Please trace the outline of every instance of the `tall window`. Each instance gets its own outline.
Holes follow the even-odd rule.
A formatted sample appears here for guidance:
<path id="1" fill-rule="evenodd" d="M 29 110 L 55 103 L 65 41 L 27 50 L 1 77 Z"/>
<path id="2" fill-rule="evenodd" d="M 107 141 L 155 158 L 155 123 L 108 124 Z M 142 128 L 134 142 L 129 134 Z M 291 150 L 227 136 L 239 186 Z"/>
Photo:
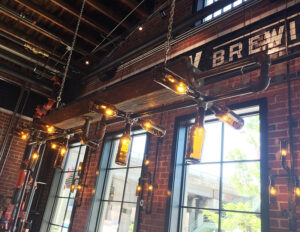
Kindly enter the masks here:
<path id="1" fill-rule="evenodd" d="M 211 117 L 207 117 L 205 125 L 206 135 L 202 156 L 202 160 L 200 164 L 188 164 L 184 162 L 184 156 L 188 133 L 189 129 L 194 122 L 194 118 L 182 119 L 178 124 L 176 156 L 176 169 L 174 181 L 173 199 L 171 213 L 172 222 L 178 221 L 178 223 L 171 223 L 169 231 L 179 231 L 188 232 L 192 231 L 207 232 L 223 232 L 242 231 L 257 232 L 262 231 L 262 212 L 266 211 L 267 207 L 266 192 L 265 184 L 267 175 L 266 157 L 267 153 L 262 153 L 263 147 L 261 136 L 262 132 L 259 106 L 236 111 L 242 115 L 245 122 L 243 129 L 237 130 Z M 181 176 L 178 182 L 176 176 Z M 180 193 L 176 194 L 177 188 Z"/>
<path id="2" fill-rule="evenodd" d="M 234 2 L 230 4 L 229 4 L 223 8 L 218 10 L 212 14 L 203 19 L 203 21 L 202 20 L 196 23 L 196 26 L 202 23 L 203 22 L 206 22 L 219 16 L 222 14 L 227 12 L 236 7 L 247 1 L 248 0 L 238 0 Z M 218 1 L 219 0 L 195 0 L 196 2 L 195 6 L 196 12 Z"/>
<path id="3" fill-rule="evenodd" d="M 101 160 L 99 168 L 99 174 L 96 186 L 96 190 L 93 201 L 90 213 L 90 221 L 88 227 L 88 231 L 109 232 L 123 232 L 134 231 L 136 225 L 137 205 L 136 189 L 141 172 L 144 157 L 147 135 L 143 132 L 134 132 L 132 137 L 128 161 L 126 166 L 119 166 L 114 163 L 119 143 L 119 136 L 107 137 L 104 142 Z"/>
<path id="4" fill-rule="evenodd" d="M 78 178 L 78 167 L 80 162 L 83 162 L 85 154 L 86 147 L 79 144 L 75 145 L 71 145 L 69 148 L 65 164 L 62 170 L 57 169 L 55 172 L 47 204 L 41 229 L 41 231 L 54 232 L 67 232 L 71 221 L 72 212 L 73 208 L 75 202 L 76 190 L 71 194 L 71 186 L 74 180 Z"/>

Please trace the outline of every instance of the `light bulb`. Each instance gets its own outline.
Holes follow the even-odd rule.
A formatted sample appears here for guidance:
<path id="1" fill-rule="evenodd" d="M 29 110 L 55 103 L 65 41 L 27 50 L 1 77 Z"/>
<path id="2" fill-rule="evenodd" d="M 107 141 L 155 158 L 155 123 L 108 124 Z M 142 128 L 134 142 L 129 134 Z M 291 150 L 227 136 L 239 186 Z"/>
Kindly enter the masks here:
<path id="1" fill-rule="evenodd" d="M 139 31 L 142 31 L 143 29 L 142 25 L 141 27 L 140 25 L 138 28 Z"/>
<path id="2" fill-rule="evenodd" d="M 297 197 L 300 197 L 300 188 L 298 187 L 295 188 L 295 193 Z"/>
<path id="3" fill-rule="evenodd" d="M 149 191 L 152 191 L 153 189 L 153 185 L 149 185 L 148 188 Z"/>
<path id="4" fill-rule="evenodd" d="M 187 89 L 186 85 L 182 82 L 181 82 L 177 85 L 176 89 L 178 94 L 186 94 L 187 90 Z"/>
<path id="5" fill-rule="evenodd" d="M 90 61 L 89 60 L 85 60 L 85 65 L 89 65 L 90 63 Z"/>
<path id="6" fill-rule="evenodd" d="M 136 192 L 136 196 L 139 196 L 142 188 L 141 185 L 137 185 Z"/>
<path id="7" fill-rule="evenodd" d="M 36 152 L 32 155 L 32 159 L 38 159 L 39 156 L 37 152 Z"/>
<path id="8" fill-rule="evenodd" d="M 70 189 L 71 193 L 73 193 L 75 189 L 75 184 L 72 184 Z"/>
<path id="9" fill-rule="evenodd" d="M 52 149 L 56 149 L 57 148 L 57 144 L 55 143 L 51 143 L 51 147 Z"/>
<path id="10" fill-rule="evenodd" d="M 66 154 L 67 150 L 68 149 L 64 146 L 62 146 L 61 148 L 60 146 L 59 152 L 61 156 L 64 156 Z"/>
<path id="11" fill-rule="evenodd" d="M 82 185 L 77 185 L 77 190 L 81 190 L 82 189 Z"/>
<path id="12" fill-rule="evenodd" d="M 148 166 L 150 162 L 147 158 L 145 161 L 145 166 Z"/>
<path id="13" fill-rule="evenodd" d="M 22 140 L 27 140 L 29 136 L 29 133 L 27 132 L 22 131 L 19 133 Z"/>
<path id="14" fill-rule="evenodd" d="M 270 191 L 270 195 L 274 195 L 272 196 L 276 195 L 277 191 L 274 187 L 275 186 L 271 186 Z"/>
<path id="15" fill-rule="evenodd" d="M 80 162 L 78 167 L 78 171 L 81 171 L 82 169 L 82 164 L 84 163 Z"/>
<path id="16" fill-rule="evenodd" d="M 51 134 L 55 132 L 55 130 L 54 126 L 48 125 L 46 125 L 46 129 L 48 134 Z"/>

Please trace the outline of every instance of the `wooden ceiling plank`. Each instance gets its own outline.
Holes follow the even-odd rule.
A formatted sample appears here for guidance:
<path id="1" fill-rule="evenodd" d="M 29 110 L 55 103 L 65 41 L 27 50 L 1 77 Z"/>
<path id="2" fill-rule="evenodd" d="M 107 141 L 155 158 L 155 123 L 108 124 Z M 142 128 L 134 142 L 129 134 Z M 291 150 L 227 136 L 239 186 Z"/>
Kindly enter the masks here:
<path id="1" fill-rule="evenodd" d="M 135 11 L 136 15 L 141 19 L 144 19 L 148 17 L 148 14 L 139 8 L 138 7 Z M 120 1 L 128 7 L 132 9 L 136 9 L 134 8 L 138 5 L 133 2 L 134 1 L 128 0 L 122 0 Z"/>
<path id="2" fill-rule="evenodd" d="M 60 7 L 74 16 L 78 18 L 79 16 L 79 12 L 70 5 L 60 0 L 50 0 L 52 3 Z M 100 25 L 93 20 L 93 19 L 86 15 L 82 17 L 82 21 L 89 25 L 100 32 L 105 34 L 106 35 L 110 32 L 105 28 Z"/>
<path id="3" fill-rule="evenodd" d="M 15 0 L 16 2 L 30 10 L 42 17 L 58 26 L 68 32 L 72 34 L 74 34 L 75 33 L 73 29 L 68 25 L 65 24 L 62 20 L 55 16 L 50 14 L 42 9 L 38 6 L 31 2 L 27 0 Z M 80 33 L 78 33 L 78 37 L 80 37 L 80 38 L 94 46 L 97 46 L 98 42 L 91 37 L 87 35 L 84 35 Z"/>
<path id="4" fill-rule="evenodd" d="M 0 13 L 1 13 L 10 18 L 18 22 L 31 29 L 36 31 L 49 38 L 53 40 L 68 46 L 71 47 L 71 44 L 70 44 L 52 33 L 51 33 L 40 27 L 29 22 L 29 21 L 16 16 L 17 14 L 17 13 L 12 11 L 11 9 L 7 10 L 7 8 L 0 4 Z M 74 50 L 80 54 L 84 56 L 88 55 L 89 53 L 89 52 L 77 46 Z"/>
<path id="5" fill-rule="evenodd" d="M 113 11 L 102 4 L 93 0 L 87 0 L 87 4 L 88 4 L 98 11 L 99 12 L 112 20 L 117 23 L 120 23 L 122 20 L 118 15 L 113 12 Z M 122 26 L 128 30 L 131 28 L 131 27 L 132 26 L 125 22 L 124 22 L 120 25 Z"/>

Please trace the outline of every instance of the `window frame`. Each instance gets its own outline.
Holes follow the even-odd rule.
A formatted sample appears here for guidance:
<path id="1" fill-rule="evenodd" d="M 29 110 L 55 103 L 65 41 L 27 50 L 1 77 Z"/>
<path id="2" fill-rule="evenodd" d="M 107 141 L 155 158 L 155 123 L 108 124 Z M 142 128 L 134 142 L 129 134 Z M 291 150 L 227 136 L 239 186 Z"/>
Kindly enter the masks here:
<path id="1" fill-rule="evenodd" d="M 118 168 L 112 168 L 108 166 L 115 160 L 110 160 L 112 155 L 113 144 L 116 139 L 120 139 L 123 131 L 110 132 L 106 134 L 103 140 L 101 151 L 101 156 L 99 160 L 98 167 L 99 174 L 95 180 L 94 186 L 95 186 L 93 197 L 91 201 L 88 217 L 88 222 L 86 226 L 86 232 L 94 232 L 99 230 L 100 223 L 101 219 L 102 209 L 105 202 L 115 202 L 113 201 L 103 200 L 103 197 L 106 191 L 107 178 L 110 170 L 126 169 L 126 173 L 123 196 L 126 189 L 126 184 L 128 173 L 130 169 L 140 168 L 142 174 L 144 167 L 144 162 L 145 156 L 148 152 L 149 140 L 149 135 L 146 131 L 136 128 L 132 128 L 131 137 L 142 135 L 146 135 L 145 147 L 141 166 L 129 167 L 129 166 Z M 139 206 L 140 197 L 138 197 L 136 204 L 136 210 L 134 226 L 134 231 L 138 231 L 138 226 L 139 214 L 140 204 Z M 129 150 L 130 151 L 129 155 L 131 155 L 132 147 L 132 142 L 131 142 Z M 128 202 L 124 200 L 124 195 L 121 202 L 123 204 Z M 121 213 L 122 207 L 120 210 L 120 215 Z M 96 195 L 100 192 L 99 196 Z M 138 180 L 140 176 L 138 176 L 137 179 Z"/>
<path id="2" fill-rule="evenodd" d="M 184 162 L 184 158 L 177 155 L 177 150 L 179 145 L 178 142 L 180 123 L 184 121 L 195 118 L 196 114 L 193 114 L 181 116 L 176 118 L 175 122 L 172 149 L 171 167 L 171 171 L 169 175 L 168 189 L 173 193 L 167 200 L 165 224 L 165 231 L 171 232 L 180 230 L 182 221 L 181 214 L 181 209 L 180 204 L 182 199 L 183 191 L 184 170 L 183 167 L 184 165 L 179 162 Z M 261 157 L 260 162 L 261 186 L 261 225 L 262 231 L 268 231 L 269 225 L 269 212 L 268 177 L 268 124 L 267 117 L 267 98 L 263 98 L 241 103 L 235 104 L 228 107 L 234 110 L 256 106 L 260 107 L 258 113 L 260 117 L 260 151 Z M 180 181 L 174 181 L 179 179 L 177 178 L 181 176 Z M 207 115 L 211 114 L 209 111 Z"/>
<path id="3" fill-rule="evenodd" d="M 62 169 L 56 169 L 53 176 L 49 194 L 41 228 L 41 230 L 46 231 L 50 231 L 51 226 L 55 226 L 61 229 L 65 229 L 69 230 L 72 226 L 72 222 L 76 205 L 76 197 L 77 193 L 76 191 L 73 197 L 72 197 L 70 192 L 68 197 L 61 196 L 57 193 L 61 187 L 63 177 L 65 173 L 74 173 L 78 172 L 78 169 L 80 154 L 83 147 L 85 149 L 82 162 L 85 162 L 87 155 L 89 151 L 88 147 L 79 143 L 72 143 L 68 148 L 68 149 Z M 67 204 L 65 209 L 64 218 L 64 222 L 68 209 L 69 201 L 73 199 L 74 203 L 72 207 L 72 211 L 70 217 L 70 223 L 68 227 L 66 227 L 62 224 L 63 225 L 59 225 L 52 222 L 53 216 L 56 206 L 57 200 L 60 199 L 67 199 Z M 66 171 L 66 165 L 70 158 L 70 150 L 75 148 L 79 148 L 75 166 L 77 168 L 72 171 Z M 75 175 L 72 175 L 72 182 L 74 181 Z"/>

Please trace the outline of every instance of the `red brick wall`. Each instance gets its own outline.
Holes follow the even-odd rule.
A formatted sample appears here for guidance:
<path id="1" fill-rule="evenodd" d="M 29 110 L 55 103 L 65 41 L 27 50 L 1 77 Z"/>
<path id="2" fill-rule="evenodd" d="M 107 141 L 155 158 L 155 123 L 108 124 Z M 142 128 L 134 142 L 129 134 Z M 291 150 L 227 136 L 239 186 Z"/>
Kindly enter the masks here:
<path id="1" fill-rule="evenodd" d="M 182 109 L 162 113 L 162 121 L 161 125 L 167 129 L 167 134 L 163 139 L 163 143 L 159 145 L 159 160 L 157 169 L 156 182 L 159 188 L 154 190 L 153 208 L 152 214 L 148 215 L 143 212 L 140 213 L 141 222 L 139 228 L 139 232 L 155 232 L 164 231 L 165 222 L 166 204 L 168 197 L 168 184 L 174 128 L 174 124 L 176 117 L 188 114 L 195 112 L 195 107 Z M 287 82 L 270 86 L 267 91 L 260 93 L 242 97 L 238 97 L 221 102 L 228 105 L 260 98 L 267 98 L 268 106 L 268 154 L 269 166 L 269 174 L 283 174 L 284 172 L 280 165 L 281 159 L 279 152 L 279 142 L 283 139 L 288 139 L 288 119 Z M 287 218 L 282 216 L 282 212 L 288 209 L 288 201 L 287 184 L 286 180 L 278 180 L 276 184 L 278 195 L 275 203 L 270 206 L 270 231 L 275 232 L 289 232 Z M 300 148 L 300 127 L 299 123 L 300 117 L 300 57 L 290 61 L 290 77 L 292 77 L 292 109 L 293 117 L 298 123 L 294 130 L 294 138 L 295 155 L 299 158 Z M 99 149 L 93 158 L 91 166 L 88 171 L 88 184 L 89 186 L 83 199 L 83 203 L 81 207 L 76 209 L 72 231 L 77 232 L 84 231 L 91 199 L 93 194 L 93 189 L 96 177 L 95 173 L 100 158 Z M 272 78 L 282 78 L 286 76 L 286 63 L 271 66 L 271 74 Z M 151 137 L 149 150 L 150 160 L 150 165 L 149 169 L 152 173 L 154 166 L 155 152 L 157 141 L 156 137 Z M 300 175 L 300 159 L 296 158 L 296 174 Z M 109 131 L 113 131 L 121 129 L 124 125 L 114 125 L 113 127 L 109 127 Z M 232 81 L 224 81 L 223 88 L 232 86 Z M 150 118 L 159 123 L 161 115 L 155 115 Z M 247 75 L 256 77 L 260 74 L 257 70 Z M 300 202 L 297 211 L 300 216 Z"/>
<path id="2" fill-rule="evenodd" d="M 26 142 L 25 142 L 18 137 L 16 135 L 13 140 L 13 141 L 9 155 L 3 172 L 0 178 L 0 194 L 1 194 L 7 197 L 11 197 L 12 195 L 12 191 L 16 183 L 18 174 L 18 170 L 20 166 L 23 157 L 23 153 L 25 148 Z M 11 118 L 12 114 L 12 112 L 0 108 L 0 145 L 2 146 L 3 141 L 7 130 L 8 124 Z M 25 119 L 21 119 L 18 123 L 29 123 L 29 121 Z M 2 160 L 6 154 L 6 151 L 3 156 Z M 1 167 L 2 166 L 2 162 L 0 162 Z M 8 143 L 7 146 L 8 148 Z"/>

